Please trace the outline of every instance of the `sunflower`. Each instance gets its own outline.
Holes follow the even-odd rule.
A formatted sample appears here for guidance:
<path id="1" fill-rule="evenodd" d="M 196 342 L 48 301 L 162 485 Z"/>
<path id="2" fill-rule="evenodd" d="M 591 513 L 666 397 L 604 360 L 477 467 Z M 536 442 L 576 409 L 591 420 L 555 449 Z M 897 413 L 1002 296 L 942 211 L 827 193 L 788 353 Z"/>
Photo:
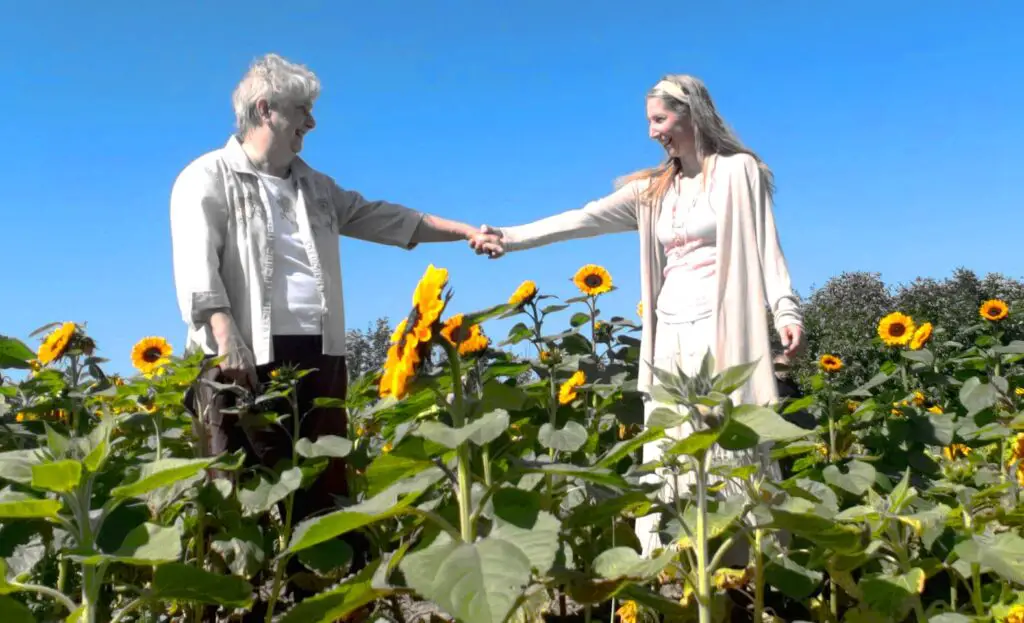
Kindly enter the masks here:
<path id="1" fill-rule="evenodd" d="M 944 413 L 942 409 L 939 405 L 933 405 L 927 409 L 928 412 L 934 414 L 942 414 Z"/>
<path id="2" fill-rule="evenodd" d="M 1017 396 L 1024 396 L 1024 387 L 1016 387 L 1014 391 Z"/>
<path id="3" fill-rule="evenodd" d="M 131 359 L 135 368 L 145 375 L 151 375 L 169 362 L 168 357 L 174 352 L 171 346 L 163 337 L 145 337 L 135 344 L 131 352 Z"/>
<path id="4" fill-rule="evenodd" d="M 991 321 L 999 321 L 1005 319 L 1008 315 L 1009 311 L 1007 303 L 998 299 L 991 299 L 984 302 L 979 309 L 980 314 L 983 319 Z"/>
<path id="5" fill-rule="evenodd" d="M 585 375 L 582 370 L 578 370 L 565 382 L 561 386 L 559 390 L 559 403 L 564 405 L 573 401 L 577 396 L 577 389 L 582 386 L 586 379 Z"/>
<path id="6" fill-rule="evenodd" d="M 1018 433 L 1014 439 L 1011 449 L 1011 461 L 1024 458 L 1024 433 Z"/>
<path id="7" fill-rule="evenodd" d="M 893 312 L 886 316 L 879 322 L 878 329 L 878 334 L 885 344 L 892 346 L 902 346 L 908 344 L 911 340 L 915 331 L 915 324 L 911 317 L 899 312 Z"/>
<path id="8" fill-rule="evenodd" d="M 740 569 L 722 568 L 714 572 L 712 581 L 716 588 L 723 590 L 734 590 L 739 589 L 749 583 L 752 578 L 752 571 L 748 568 Z"/>
<path id="9" fill-rule="evenodd" d="M 642 301 L 637 303 L 636 312 L 638 316 L 642 318 L 643 316 L 643 303 Z"/>
<path id="10" fill-rule="evenodd" d="M 598 265 L 592 264 L 588 264 L 579 269 L 573 277 L 573 281 L 579 290 L 584 294 L 590 296 L 597 296 L 609 292 L 612 288 L 612 279 L 607 270 Z"/>
<path id="11" fill-rule="evenodd" d="M 539 357 L 540 362 L 547 365 L 557 364 L 561 359 L 560 354 L 557 350 L 544 350 L 540 352 Z"/>
<path id="12" fill-rule="evenodd" d="M 929 322 L 925 322 L 918 327 L 913 333 L 909 346 L 911 350 L 920 350 L 931 338 L 933 329 L 933 325 Z"/>
<path id="13" fill-rule="evenodd" d="M 919 406 L 923 406 L 926 400 L 925 395 L 921 391 L 915 390 L 913 393 L 912 401 L 914 405 Z"/>
<path id="14" fill-rule="evenodd" d="M 479 324 L 472 325 L 467 328 L 463 328 L 464 314 L 456 314 L 447 320 L 439 333 L 453 346 L 457 346 L 459 355 L 465 356 L 483 351 L 489 345 L 489 340 L 483 334 Z"/>
<path id="15" fill-rule="evenodd" d="M 443 293 L 448 281 L 448 270 L 429 265 L 415 288 L 412 300 L 413 308 L 409 316 L 400 322 L 391 336 L 383 372 L 378 389 L 380 398 L 391 396 L 400 399 L 407 395 L 409 382 L 416 374 L 418 367 L 430 346 L 434 328 L 447 303 Z"/>
<path id="16" fill-rule="evenodd" d="M 393 396 L 399 400 L 407 394 L 409 381 L 416 375 L 417 366 L 421 361 L 419 350 L 421 344 L 412 332 L 404 336 L 404 340 L 392 344 L 389 348 L 384 366 L 384 370 L 379 387 L 379 394 L 381 398 Z"/>
<path id="17" fill-rule="evenodd" d="M 37 358 L 40 365 L 45 365 L 57 360 L 63 356 L 67 350 L 70 343 L 75 334 L 77 327 L 74 322 L 64 322 L 62 325 L 53 331 L 44 339 L 37 352 Z"/>
<path id="18" fill-rule="evenodd" d="M 448 281 L 448 270 L 441 268 L 437 268 L 430 264 L 427 268 L 423 276 L 416 286 L 413 297 L 414 313 L 416 321 L 412 329 L 420 342 L 427 342 L 431 337 L 431 329 L 440 316 L 447 301 L 442 297 L 442 293 Z"/>
<path id="19" fill-rule="evenodd" d="M 1013 606 L 1009 612 L 1003 620 L 1004 623 L 1024 623 L 1024 605 L 1019 604 L 1014 606 Z"/>
<path id="20" fill-rule="evenodd" d="M 839 357 L 831 354 L 825 354 L 820 358 L 819 363 L 820 367 L 827 372 L 837 372 L 843 368 L 843 362 Z"/>
<path id="21" fill-rule="evenodd" d="M 509 299 L 508 304 L 517 308 L 532 300 L 536 295 L 538 290 L 534 281 L 530 280 L 526 280 L 521 283 L 513 293 Z"/>
<path id="22" fill-rule="evenodd" d="M 947 460 L 952 461 L 962 456 L 965 457 L 971 453 L 971 448 L 965 445 L 955 443 L 943 448 L 943 454 Z"/>

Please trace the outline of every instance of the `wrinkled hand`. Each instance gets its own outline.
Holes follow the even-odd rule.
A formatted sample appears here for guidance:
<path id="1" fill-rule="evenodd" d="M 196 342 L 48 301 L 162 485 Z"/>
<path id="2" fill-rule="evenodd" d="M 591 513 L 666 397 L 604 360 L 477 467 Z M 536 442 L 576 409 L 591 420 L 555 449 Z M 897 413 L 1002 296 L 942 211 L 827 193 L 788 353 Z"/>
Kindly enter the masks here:
<path id="1" fill-rule="evenodd" d="M 785 349 L 784 352 L 787 357 L 794 357 L 803 351 L 805 344 L 805 339 L 802 327 L 796 324 L 793 324 L 782 327 L 779 331 L 782 345 Z"/>
<path id="2" fill-rule="evenodd" d="M 487 255 L 492 259 L 496 259 L 502 256 L 505 252 L 502 242 L 502 237 L 499 231 L 485 224 L 480 226 L 480 232 L 469 239 L 469 246 L 479 255 Z"/>
<path id="3" fill-rule="evenodd" d="M 218 348 L 218 357 L 222 358 L 219 364 L 222 374 L 230 381 L 256 391 L 259 386 L 254 355 L 242 338 L 232 322 L 226 330 L 215 335 Z"/>

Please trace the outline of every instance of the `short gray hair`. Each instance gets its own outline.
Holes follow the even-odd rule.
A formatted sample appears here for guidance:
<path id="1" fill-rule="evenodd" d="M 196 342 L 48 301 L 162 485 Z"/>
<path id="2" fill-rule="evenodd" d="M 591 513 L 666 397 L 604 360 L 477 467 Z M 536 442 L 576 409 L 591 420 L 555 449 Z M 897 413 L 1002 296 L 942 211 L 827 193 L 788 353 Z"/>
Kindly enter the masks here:
<path id="1" fill-rule="evenodd" d="M 263 98 L 272 106 L 293 103 L 313 103 L 320 94 L 320 82 L 314 73 L 304 66 L 289 62 L 277 54 L 268 54 L 254 61 L 232 94 L 232 101 L 238 134 L 242 136 L 261 125 L 256 103 Z"/>

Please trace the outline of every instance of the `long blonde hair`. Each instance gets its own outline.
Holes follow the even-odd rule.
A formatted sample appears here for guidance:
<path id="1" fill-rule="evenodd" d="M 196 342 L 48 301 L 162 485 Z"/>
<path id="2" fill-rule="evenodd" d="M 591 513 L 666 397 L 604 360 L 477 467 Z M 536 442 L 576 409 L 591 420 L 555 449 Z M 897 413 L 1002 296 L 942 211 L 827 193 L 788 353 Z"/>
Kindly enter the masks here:
<path id="1" fill-rule="evenodd" d="M 704 82 L 692 75 L 674 74 L 666 76 L 647 92 L 647 98 L 658 97 L 674 112 L 689 119 L 692 126 L 697 157 L 706 175 L 709 158 L 714 155 L 731 155 L 739 153 L 749 154 L 756 160 L 763 177 L 770 199 L 774 192 L 774 175 L 770 169 L 752 149 L 746 147 L 717 111 Z M 635 180 L 652 180 L 644 192 L 642 198 L 657 206 L 681 171 L 681 164 L 677 158 L 668 157 L 664 163 L 625 176 L 616 181 L 617 187 Z"/>

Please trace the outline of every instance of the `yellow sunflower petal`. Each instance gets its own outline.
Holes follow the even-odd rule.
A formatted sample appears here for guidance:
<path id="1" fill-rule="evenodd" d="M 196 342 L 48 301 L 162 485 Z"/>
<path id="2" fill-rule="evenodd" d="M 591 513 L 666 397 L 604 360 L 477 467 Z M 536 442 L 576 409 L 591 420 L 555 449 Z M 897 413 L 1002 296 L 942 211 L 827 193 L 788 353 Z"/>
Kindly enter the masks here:
<path id="1" fill-rule="evenodd" d="M 133 364 L 143 375 L 151 375 L 169 362 L 169 358 L 173 352 L 171 345 L 163 337 L 145 337 L 135 344 L 130 355 Z"/>
<path id="2" fill-rule="evenodd" d="M 1007 303 L 998 299 L 991 299 L 984 302 L 979 309 L 979 313 L 983 319 L 991 321 L 999 321 L 1004 319 L 1008 316 L 1009 310 Z"/>
<path id="3" fill-rule="evenodd" d="M 841 359 L 837 356 L 829 354 L 824 354 L 819 360 L 819 364 L 821 368 L 828 372 L 836 372 L 842 369 L 843 363 Z"/>
<path id="4" fill-rule="evenodd" d="M 48 335 L 44 339 L 37 352 L 37 359 L 41 365 L 46 365 L 62 357 L 65 353 L 77 328 L 74 322 L 64 322 L 62 325 L 54 330 Z"/>
<path id="5" fill-rule="evenodd" d="M 878 334 L 884 343 L 890 346 L 903 346 L 908 344 L 911 340 L 915 331 L 914 321 L 911 317 L 899 312 L 893 312 L 886 316 L 879 322 L 878 329 Z"/>
<path id="6" fill-rule="evenodd" d="M 593 264 L 589 264 L 580 268 L 573 277 L 573 281 L 577 288 L 584 294 L 591 296 L 597 296 L 609 292 L 612 288 L 612 278 L 606 269 L 598 265 Z"/>
<path id="7" fill-rule="evenodd" d="M 509 299 L 508 304 L 515 307 L 518 307 L 532 300 L 536 295 L 538 290 L 535 282 L 531 280 L 526 280 L 521 283 L 513 293 Z"/>
<path id="8" fill-rule="evenodd" d="M 930 322 L 925 322 L 917 328 L 914 332 L 910 342 L 910 350 L 920 350 L 930 339 L 934 328 Z"/>

